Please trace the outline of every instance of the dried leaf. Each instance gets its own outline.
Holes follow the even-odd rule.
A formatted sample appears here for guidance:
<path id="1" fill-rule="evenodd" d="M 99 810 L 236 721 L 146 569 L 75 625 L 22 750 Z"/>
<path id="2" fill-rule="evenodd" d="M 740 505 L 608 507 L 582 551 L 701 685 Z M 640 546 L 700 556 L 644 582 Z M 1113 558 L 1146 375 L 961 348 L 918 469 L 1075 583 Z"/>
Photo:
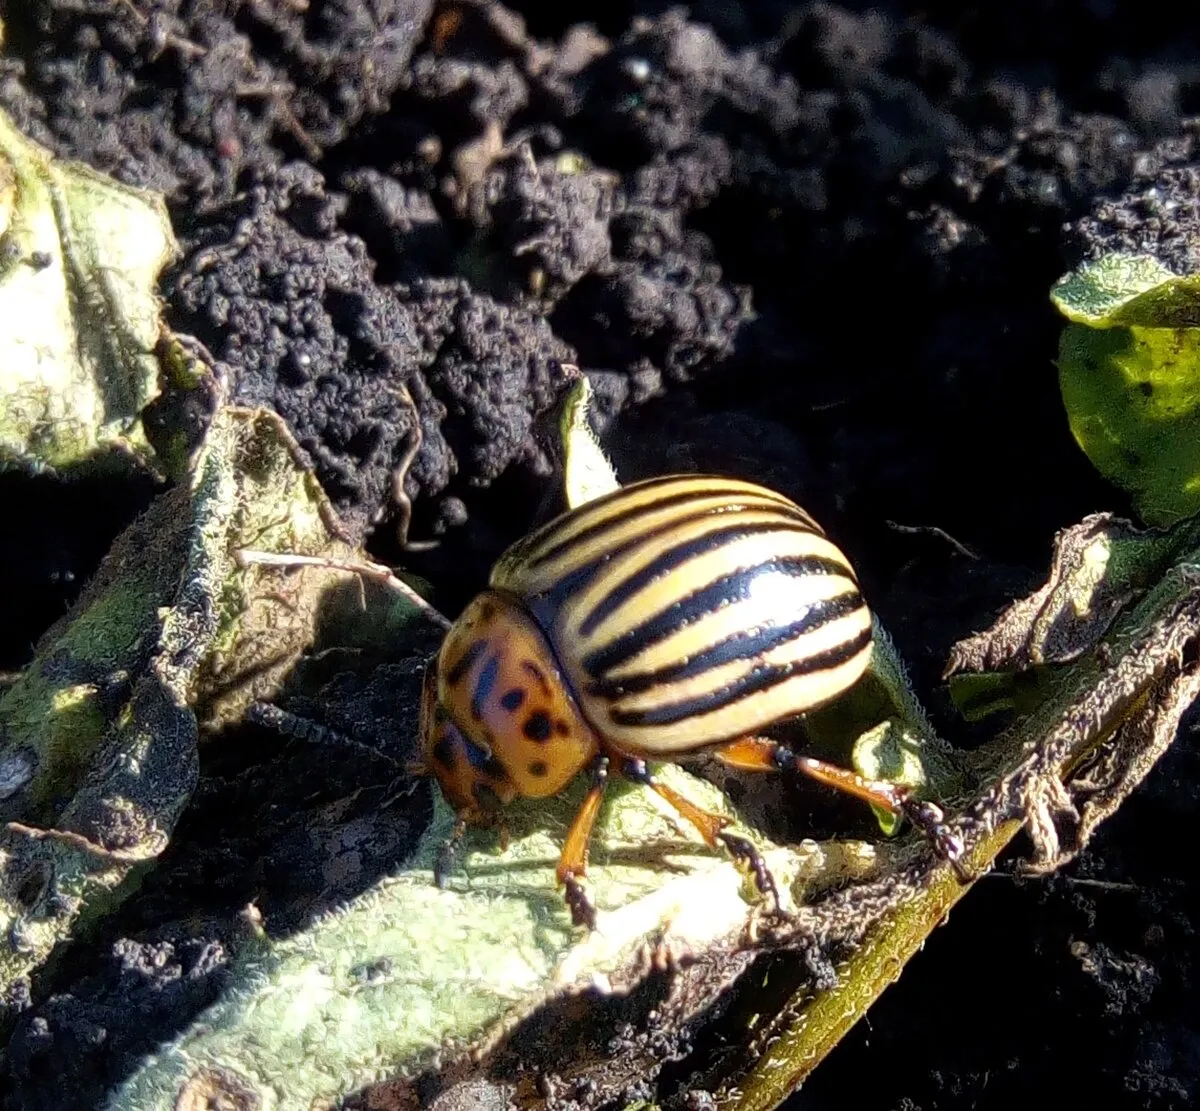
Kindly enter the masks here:
<path id="1" fill-rule="evenodd" d="M 0 232 L 4 249 L 0 272 L 0 317 L 7 323 L 0 338 L 0 460 L 29 469 L 131 464 L 159 469 L 142 424 L 142 413 L 158 392 L 159 300 L 155 289 L 160 271 L 178 252 L 160 196 L 123 185 L 78 164 L 60 161 L 26 138 L 0 112 Z"/>
<path id="2" fill-rule="evenodd" d="M 222 651 L 248 660 L 265 609 L 288 612 L 274 597 L 258 590 L 256 572 L 238 568 L 233 553 L 253 537 L 321 551 L 333 545 L 328 506 L 316 485 L 297 462 L 294 447 L 278 419 L 269 414 L 230 409 L 220 415 L 201 454 L 191 484 L 166 493 L 121 537 L 71 612 L 42 638 L 34 661 L 0 698 L 0 811 L 7 823 L 0 835 L 0 981 L 6 989 L 33 973 L 57 946 L 119 901 L 127 880 L 161 854 L 196 781 L 198 727 L 193 705 L 202 681 L 211 682 Z M 281 619 L 273 623 L 271 661 L 262 661 L 251 682 L 225 673 L 221 697 L 208 696 L 210 710 L 238 708 L 255 695 L 251 687 L 274 683 L 309 639 L 310 627 L 298 630 Z"/>

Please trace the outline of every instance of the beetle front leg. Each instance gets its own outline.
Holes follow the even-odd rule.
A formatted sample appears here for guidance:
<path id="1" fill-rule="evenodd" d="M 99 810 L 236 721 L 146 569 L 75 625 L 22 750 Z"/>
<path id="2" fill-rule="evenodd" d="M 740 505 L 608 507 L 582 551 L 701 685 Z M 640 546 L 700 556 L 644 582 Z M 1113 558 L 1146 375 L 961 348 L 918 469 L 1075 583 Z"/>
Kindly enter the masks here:
<path id="1" fill-rule="evenodd" d="M 442 890 L 446 887 L 450 873 L 453 869 L 454 861 L 466 831 L 467 821 L 460 816 L 456 821 L 450 834 L 439 848 L 434 867 L 434 879 L 438 888 Z"/>
<path id="2" fill-rule="evenodd" d="M 716 747 L 713 752 L 717 759 L 731 767 L 746 770 L 798 772 L 828 786 L 854 796 L 908 820 L 927 837 L 939 857 L 951 863 L 962 878 L 963 874 L 959 860 L 963 851 L 962 839 L 946 825 L 944 812 L 936 804 L 917 798 L 911 787 L 865 778 L 850 770 L 810 757 L 799 756 L 786 746 L 767 738 L 748 737 Z"/>
<path id="3" fill-rule="evenodd" d="M 756 847 L 747 839 L 723 830 L 730 821 L 726 816 L 704 810 L 655 778 L 649 770 L 644 760 L 627 758 L 622 761 L 620 771 L 625 778 L 649 787 L 697 829 L 709 847 L 715 850 L 719 844 L 724 844 L 734 859 L 746 865 L 750 871 L 761 894 L 771 899 L 777 913 L 781 908 L 779 894 L 773 878 Z"/>
<path id="4" fill-rule="evenodd" d="M 609 759 L 602 755 L 595 758 L 591 766 L 592 785 L 566 835 L 557 868 L 557 881 L 565 887 L 565 897 L 574 923 L 594 930 L 596 923 L 596 913 L 580 880 L 586 873 L 589 842 L 607 786 Z"/>

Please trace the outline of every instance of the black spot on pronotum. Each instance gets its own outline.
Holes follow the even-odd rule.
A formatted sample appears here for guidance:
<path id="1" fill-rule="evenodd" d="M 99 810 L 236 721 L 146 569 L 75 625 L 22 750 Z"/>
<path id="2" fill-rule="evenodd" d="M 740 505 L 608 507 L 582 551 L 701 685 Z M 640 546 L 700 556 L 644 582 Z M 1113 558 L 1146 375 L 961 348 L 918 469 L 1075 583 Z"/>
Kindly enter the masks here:
<path id="1" fill-rule="evenodd" d="M 519 688 L 514 688 L 504 693 L 500 700 L 503 709 L 509 712 L 514 712 L 519 709 L 524 702 L 526 695 L 524 690 Z"/>
<path id="2" fill-rule="evenodd" d="M 551 736 L 553 728 L 550 715 L 543 710 L 538 710 L 531 714 L 525 721 L 523 725 L 523 732 L 529 739 L 540 743 L 548 741 Z"/>
<path id="3" fill-rule="evenodd" d="M 563 738 L 570 734 L 570 727 L 567 721 L 560 719 L 555 722 L 554 726 L 556 734 Z"/>
<path id="4" fill-rule="evenodd" d="M 540 760 L 535 760 L 528 763 L 528 771 L 530 775 L 538 778 L 545 777 L 548 771 L 548 766 L 547 762 Z"/>
<path id="5" fill-rule="evenodd" d="M 459 659 L 451 668 L 447 675 L 447 682 L 451 685 L 455 685 L 462 680 L 486 649 L 486 640 L 481 639 L 473 641 Z"/>
<path id="6" fill-rule="evenodd" d="M 435 744 L 432 750 L 433 759 L 448 771 L 452 771 L 456 761 L 456 749 L 450 738 L 443 735 Z"/>

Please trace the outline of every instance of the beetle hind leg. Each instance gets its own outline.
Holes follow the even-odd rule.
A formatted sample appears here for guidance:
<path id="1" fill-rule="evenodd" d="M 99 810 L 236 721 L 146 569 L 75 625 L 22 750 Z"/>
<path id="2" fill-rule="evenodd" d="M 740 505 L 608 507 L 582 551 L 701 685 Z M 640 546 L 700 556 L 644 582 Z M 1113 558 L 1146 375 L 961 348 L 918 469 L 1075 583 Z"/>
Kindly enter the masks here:
<path id="1" fill-rule="evenodd" d="M 936 804 L 917 798 L 912 789 L 903 785 L 865 778 L 850 770 L 815 758 L 798 756 L 788 747 L 770 739 L 758 737 L 747 737 L 718 747 L 712 752 L 720 761 L 735 769 L 798 772 L 816 781 L 875 805 L 909 821 L 929 840 L 938 856 L 952 864 L 961 877 L 960 858 L 963 852 L 962 839 L 947 825 L 944 812 Z"/>
<path id="2" fill-rule="evenodd" d="M 760 894 L 770 899 L 774 910 L 779 913 L 782 906 L 774 879 L 756 847 L 747 839 L 723 830 L 730 821 L 729 817 L 704 810 L 655 778 L 650 772 L 643 760 L 628 758 L 622 762 L 621 773 L 625 778 L 649 787 L 698 830 L 709 847 L 715 850 L 723 844 L 736 863 L 745 866 L 753 877 Z"/>

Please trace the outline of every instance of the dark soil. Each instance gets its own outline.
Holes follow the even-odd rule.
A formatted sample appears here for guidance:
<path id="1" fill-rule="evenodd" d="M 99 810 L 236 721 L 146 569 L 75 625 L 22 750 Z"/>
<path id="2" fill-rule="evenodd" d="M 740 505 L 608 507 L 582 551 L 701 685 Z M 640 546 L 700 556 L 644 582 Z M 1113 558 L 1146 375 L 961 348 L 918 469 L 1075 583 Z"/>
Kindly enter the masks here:
<path id="1" fill-rule="evenodd" d="M 768 482 L 804 503 L 855 558 L 868 593 L 947 735 L 962 736 L 937 680 L 950 645 L 1040 580 L 1055 531 L 1098 509 L 1128 510 L 1075 447 L 1060 404 L 1053 361 L 1060 324 L 1047 298 L 1049 284 L 1101 241 L 1162 247 L 1169 265 L 1194 269 L 1198 241 L 1167 212 L 1146 200 L 1157 176 L 1192 189 L 1200 107 L 1200 31 L 1122 0 L 864 6 L 699 0 L 687 11 L 651 1 L 497 6 L 424 0 L 0 0 L 6 35 L 0 103 L 30 137 L 125 181 L 164 191 L 185 256 L 164 282 L 169 323 L 209 347 L 243 403 L 271 405 L 287 419 L 349 526 L 381 557 L 427 576 L 448 613 L 479 586 L 493 557 L 527 528 L 548 495 L 554 455 L 543 425 L 574 361 L 593 378 L 605 444 L 625 480 L 673 469 L 714 469 Z M 1200 909 L 1191 860 L 1200 773 L 1195 738 L 1189 731 L 1077 863 L 1051 880 L 986 879 L 789 1106 L 918 1111 L 1051 1106 L 1060 1087 L 1079 1105 L 1160 1110 L 1193 1106 L 1200 1091 L 1200 984 L 1194 979 Z M 305 819 L 352 795 L 336 826 L 351 841 L 388 792 L 354 794 L 372 770 L 258 734 L 235 753 L 210 745 L 199 790 L 160 869 L 110 923 L 21 999 L 0 1082 L 3 1108 L 90 1108 L 158 1042 L 178 1031 L 218 992 L 242 907 L 251 899 L 282 930 L 383 871 L 423 818 L 406 802 L 391 839 L 359 838 L 353 880 L 321 870 L 328 848 L 304 842 Z M 0 481 L 0 567 L 5 585 L 0 670 L 20 667 L 154 488 L 138 480 L 78 486 L 5 474 Z M 423 445 L 405 485 L 415 507 L 410 538 L 441 541 L 435 552 L 401 551 L 392 479 L 419 422 Z M 266 825 L 241 817 L 267 792 L 282 818 Z M 939 536 L 892 525 L 938 526 L 977 555 L 973 560 Z M 674 1069 L 674 1086 L 647 1095 L 682 1099 L 687 1074 Z"/>

